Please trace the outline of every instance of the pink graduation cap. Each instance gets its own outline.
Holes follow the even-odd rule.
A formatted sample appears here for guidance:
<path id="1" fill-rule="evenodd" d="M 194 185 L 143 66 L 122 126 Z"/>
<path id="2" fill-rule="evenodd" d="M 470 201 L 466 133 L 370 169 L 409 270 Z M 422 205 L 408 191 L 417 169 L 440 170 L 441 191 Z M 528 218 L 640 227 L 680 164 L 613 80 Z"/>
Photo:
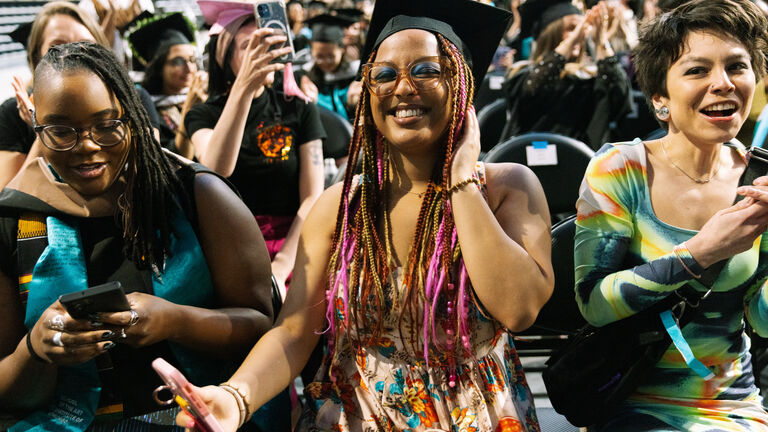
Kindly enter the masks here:
<path id="1" fill-rule="evenodd" d="M 229 23 L 243 16 L 254 14 L 254 4 L 236 1 L 218 0 L 198 0 L 198 5 L 204 17 L 206 23 L 212 26 L 208 33 L 211 35 L 219 34 Z"/>

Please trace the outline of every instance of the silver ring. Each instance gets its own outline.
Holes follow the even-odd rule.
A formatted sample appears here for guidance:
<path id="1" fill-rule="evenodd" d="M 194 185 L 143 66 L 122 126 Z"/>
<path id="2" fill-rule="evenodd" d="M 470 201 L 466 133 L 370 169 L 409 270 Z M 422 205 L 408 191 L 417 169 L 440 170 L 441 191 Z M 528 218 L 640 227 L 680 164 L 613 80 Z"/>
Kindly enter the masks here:
<path id="1" fill-rule="evenodd" d="M 133 326 L 137 324 L 140 318 L 138 312 L 134 311 L 136 310 L 131 309 L 130 312 L 130 317 L 129 326 Z"/>
<path id="2" fill-rule="evenodd" d="M 53 335 L 52 340 L 52 344 L 56 346 L 63 347 L 64 345 L 62 341 L 62 333 L 63 332 L 59 331 Z"/>
<path id="3" fill-rule="evenodd" d="M 64 330 L 64 316 L 60 314 L 59 314 L 51 318 L 49 322 L 49 328 L 53 330 L 57 330 L 62 331 Z"/>

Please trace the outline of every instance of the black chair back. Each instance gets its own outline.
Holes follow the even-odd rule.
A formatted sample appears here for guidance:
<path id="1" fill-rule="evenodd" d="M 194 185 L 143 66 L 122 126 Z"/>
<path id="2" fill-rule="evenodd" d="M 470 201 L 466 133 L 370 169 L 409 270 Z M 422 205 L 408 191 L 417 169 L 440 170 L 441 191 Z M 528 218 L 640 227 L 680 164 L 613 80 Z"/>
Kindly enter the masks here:
<path id="1" fill-rule="evenodd" d="M 552 296 L 542 309 L 534 324 L 535 328 L 547 330 L 560 334 L 572 334 L 586 323 L 578 308 L 575 298 L 574 257 L 574 242 L 576 215 L 572 215 L 552 227 L 551 232 L 552 249 L 551 254 L 555 280 L 555 285 Z"/>
<path id="2" fill-rule="evenodd" d="M 480 131 L 481 147 L 481 151 L 486 153 L 499 143 L 502 133 L 507 121 L 506 99 L 499 99 L 486 106 L 479 111 L 477 115 Z"/>
<path id="3" fill-rule="evenodd" d="M 622 118 L 617 121 L 611 132 L 611 141 L 629 141 L 639 137 L 641 138 L 646 136 L 658 129 L 659 125 L 647 104 L 645 95 L 641 91 L 633 90 L 630 95 L 631 103 L 631 110 Z"/>
<path id="4" fill-rule="evenodd" d="M 475 95 L 473 105 L 478 112 L 488 105 L 505 96 L 502 88 L 505 80 L 504 73 L 495 71 L 486 74 Z"/>
<path id="5" fill-rule="evenodd" d="M 484 162 L 514 162 L 529 166 L 537 176 L 544 190 L 552 217 L 556 221 L 575 213 L 575 203 L 578 197 L 578 191 L 587 166 L 595 152 L 583 142 L 559 134 L 534 132 L 514 137 L 494 147 L 484 158 Z M 529 164 L 526 148 L 534 144 L 544 143 L 556 146 L 557 164 L 553 165 L 541 165 Z"/>
<path id="6" fill-rule="evenodd" d="M 326 158 L 338 159 L 347 156 L 349 147 L 353 132 L 353 128 L 347 119 L 335 112 L 323 107 L 318 106 L 321 121 L 326 132 L 326 138 L 323 142 L 323 157 Z"/>
<path id="7" fill-rule="evenodd" d="M 577 330 L 587 323 L 581 314 L 576 303 L 574 287 L 574 265 L 573 252 L 576 215 L 572 215 L 553 226 L 551 232 L 552 240 L 552 251 L 551 255 L 555 281 L 553 292 L 550 298 L 540 311 L 534 324 L 528 329 L 518 334 L 517 338 L 522 342 L 517 346 L 522 355 L 549 356 L 553 350 L 563 345 L 569 336 L 575 334 Z"/>

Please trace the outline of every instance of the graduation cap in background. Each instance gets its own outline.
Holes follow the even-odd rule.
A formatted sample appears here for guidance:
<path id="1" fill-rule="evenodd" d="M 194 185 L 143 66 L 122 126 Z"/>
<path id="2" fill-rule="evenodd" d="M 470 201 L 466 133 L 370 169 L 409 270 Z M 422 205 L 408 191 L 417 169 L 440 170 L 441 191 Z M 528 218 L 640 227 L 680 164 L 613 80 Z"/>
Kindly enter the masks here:
<path id="1" fill-rule="evenodd" d="M 152 17 L 139 22 L 128 32 L 127 39 L 132 51 L 137 59 L 145 65 L 152 61 L 161 48 L 171 45 L 186 44 L 195 44 L 195 26 L 181 13 L 177 12 L 165 15 Z"/>
<path id="2" fill-rule="evenodd" d="M 331 10 L 331 13 L 341 17 L 347 18 L 353 21 L 353 23 L 360 21 L 363 16 L 364 16 L 364 12 L 358 9 L 354 8 L 339 8 Z"/>
<path id="3" fill-rule="evenodd" d="M 304 22 L 312 31 L 311 41 L 316 42 L 325 42 L 339 44 L 342 42 L 344 35 L 344 29 L 354 24 L 357 21 L 341 16 L 326 14 L 321 14 L 309 19 Z"/>
<path id="4" fill-rule="evenodd" d="M 325 11 L 329 8 L 326 2 L 318 0 L 311 0 L 307 5 L 308 10 L 309 9 L 321 9 Z"/>
<path id="5" fill-rule="evenodd" d="M 27 47 L 29 36 L 31 32 L 33 21 L 22 24 L 18 26 L 12 31 L 8 34 L 12 40 L 19 43 L 23 45 L 26 50 Z"/>
<path id="6" fill-rule="evenodd" d="M 361 54 L 361 64 L 367 60 L 373 50 L 379 46 L 388 36 L 406 29 L 420 29 L 441 34 L 459 49 L 470 66 L 476 83 L 475 90 L 479 88 L 501 39 L 511 21 L 512 15 L 507 11 L 470 0 L 379 0 L 375 4 L 369 27 L 366 44 Z"/>
<path id="7" fill-rule="evenodd" d="M 582 12 L 568 0 L 529 0 L 519 6 L 519 10 L 521 18 L 521 25 L 520 38 L 526 38 L 531 36 L 536 40 L 541 32 L 551 23 L 563 17 L 570 15 L 581 15 Z"/>

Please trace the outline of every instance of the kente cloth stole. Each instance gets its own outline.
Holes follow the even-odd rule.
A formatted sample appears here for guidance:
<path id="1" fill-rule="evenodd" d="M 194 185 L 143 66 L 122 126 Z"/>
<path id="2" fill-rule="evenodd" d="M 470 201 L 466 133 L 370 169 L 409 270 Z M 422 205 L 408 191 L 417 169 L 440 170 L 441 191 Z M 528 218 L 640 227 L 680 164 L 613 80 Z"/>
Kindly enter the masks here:
<path id="1" fill-rule="evenodd" d="M 26 270 L 20 267 L 19 285 L 21 293 L 26 293 L 27 299 L 25 325 L 28 329 L 32 328 L 45 310 L 63 294 L 83 290 L 88 287 L 86 263 L 76 218 L 22 215 L 19 222 L 18 243 L 32 239 L 40 243 L 47 233 L 47 244 L 34 265 L 31 275 L 25 274 Z M 101 384 L 95 362 L 91 360 L 79 366 L 59 366 L 55 393 L 49 406 L 31 414 L 7 430 L 14 432 L 30 430 L 38 432 L 45 431 L 82 432 L 89 426 L 95 417 L 101 390 Z M 153 274 L 152 286 L 155 295 L 177 304 L 210 307 L 214 306 L 213 287 L 206 261 L 194 230 L 182 211 L 177 211 L 173 223 L 175 230 L 172 236 L 170 256 L 166 257 L 164 269 L 159 269 L 159 274 Z M 218 382 L 237 366 L 222 367 L 222 362 L 198 357 L 193 351 L 173 343 L 169 343 L 185 374 L 197 383 L 204 384 Z M 27 251 L 28 256 L 35 253 Z"/>

